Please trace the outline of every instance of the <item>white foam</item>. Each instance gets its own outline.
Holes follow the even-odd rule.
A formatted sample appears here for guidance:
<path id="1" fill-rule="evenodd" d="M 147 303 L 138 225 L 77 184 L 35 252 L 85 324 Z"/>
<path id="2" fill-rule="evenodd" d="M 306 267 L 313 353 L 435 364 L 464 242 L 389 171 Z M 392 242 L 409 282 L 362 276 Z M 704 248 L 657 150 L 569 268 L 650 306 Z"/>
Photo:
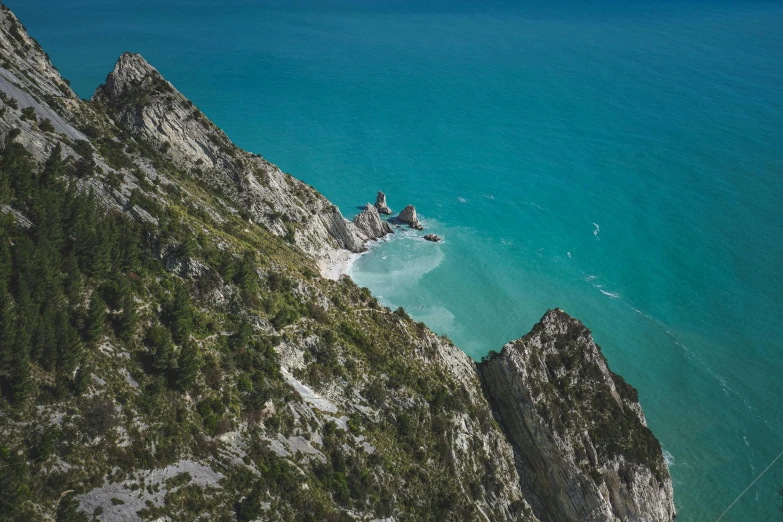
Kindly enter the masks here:
<path id="1" fill-rule="evenodd" d="M 664 449 L 662 449 L 663 456 L 666 463 L 668 467 L 672 467 L 675 463 L 675 459 L 673 455 L 668 451 Z"/>
<path id="2" fill-rule="evenodd" d="M 459 197 L 457 198 L 460 203 L 467 203 L 467 200 L 466 199 L 462 197 Z"/>
<path id="3" fill-rule="evenodd" d="M 570 258 L 572 257 L 570 252 L 567 252 L 567 257 Z"/>
<path id="4" fill-rule="evenodd" d="M 595 275 L 588 275 L 584 280 L 588 282 L 593 280 L 597 278 L 596 277 Z"/>
<path id="5" fill-rule="evenodd" d="M 620 297 L 619 294 L 614 293 L 610 292 L 604 290 L 599 288 L 599 291 L 603 294 L 611 298 L 616 299 Z"/>
<path id="6" fill-rule="evenodd" d="M 591 223 L 593 224 L 595 228 L 593 232 L 594 236 L 599 240 L 598 235 L 600 231 L 600 226 L 596 223 Z"/>

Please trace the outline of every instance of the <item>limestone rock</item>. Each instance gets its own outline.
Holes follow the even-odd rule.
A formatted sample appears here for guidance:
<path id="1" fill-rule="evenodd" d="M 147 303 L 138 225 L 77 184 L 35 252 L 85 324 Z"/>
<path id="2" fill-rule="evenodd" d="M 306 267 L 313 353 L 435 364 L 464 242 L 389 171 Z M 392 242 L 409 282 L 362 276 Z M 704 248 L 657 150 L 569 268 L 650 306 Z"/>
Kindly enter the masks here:
<path id="1" fill-rule="evenodd" d="M 391 226 L 380 218 L 379 212 L 376 207 L 372 205 L 368 202 L 363 211 L 354 218 L 353 223 L 368 240 L 378 239 L 388 234 L 393 233 Z"/>
<path id="2" fill-rule="evenodd" d="M 428 241 L 435 242 L 439 242 L 443 239 L 441 237 L 435 234 L 428 234 L 423 237 L 423 238 Z"/>
<path id="3" fill-rule="evenodd" d="M 419 230 L 423 230 L 423 227 L 419 221 L 418 221 L 415 207 L 412 205 L 407 205 L 400 213 L 396 220 L 408 224 L 412 228 Z"/>
<path id="4" fill-rule="evenodd" d="M 124 53 L 104 83 L 96 91 L 91 100 L 102 107 L 115 123 L 153 146 L 201 183 L 221 193 L 233 207 L 248 214 L 254 223 L 261 224 L 274 234 L 283 237 L 292 237 L 296 245 L 315 259 L 319 266 L 328 266 L 320 261 L 334 257 L 336 251 L 344 249 L 356 253 L 364 251 L 367 238 L 352 222 L 346 220 L 335 206 L 310 186 L 284 172 L 259 156 L 240 149 L 216 126 L 139 54 Z"/>
<path id="5" fill-rule="evenodd" d="M 20 212 L 14 209 L 8 205 L 2 204 L 0 207 L 0 214 L 12 214 L 15 224 L 25 229 L 33 228 L 33 223 L 25 216 Z"/>
<path id="6" fill-rule="evenodd" d="M 541 521 L 669 522 L 675 518 L 672 483 L 660 445 L 646 425 L 636 390 L 608 368 L 606 361 L 587 328 L 560 309 L 548 311 L 528 335 L 505 345 L 500 354 L 492 354 L 476 365 L 487 397 L 513 447 L 522 491 Z"/>
<path id="7" fill-rule="evenodd" d="M 387 206 L 386 195 L 380 190 L 377 195 L 376 201 L 374 206 L 380 214 L 389 215 L 393 213 L 391 209 Z"/>

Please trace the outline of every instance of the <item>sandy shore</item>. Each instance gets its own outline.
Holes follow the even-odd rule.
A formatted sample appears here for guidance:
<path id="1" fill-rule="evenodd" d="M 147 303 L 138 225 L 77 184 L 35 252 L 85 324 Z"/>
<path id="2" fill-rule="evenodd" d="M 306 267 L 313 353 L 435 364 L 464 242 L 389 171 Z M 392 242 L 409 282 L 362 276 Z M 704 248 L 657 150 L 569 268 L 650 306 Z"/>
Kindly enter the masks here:
<path id="1" fill-rule="evenodd" d="M 343 275 L 350 275 L 350 271 L 353 264 L 362 254 L 353 253 L 346 250 L 341 250 L 337 251 L 333 251 L 329 257 L 323 259 L 318 262 L 319 268 L 323 277 L 333 280 L 337 280 Z"/>

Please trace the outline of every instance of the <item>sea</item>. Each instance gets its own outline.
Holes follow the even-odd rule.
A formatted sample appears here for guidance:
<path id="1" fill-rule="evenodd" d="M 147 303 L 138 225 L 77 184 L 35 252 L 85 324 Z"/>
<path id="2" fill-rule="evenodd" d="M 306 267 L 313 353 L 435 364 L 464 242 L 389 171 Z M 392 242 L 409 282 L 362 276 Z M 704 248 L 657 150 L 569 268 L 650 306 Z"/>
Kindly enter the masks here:
<path id="1" fill-rule="evenodd" d="M 350 276 L 390 307 L 402 307 L 477 359 L 526 333 L 549 308 L 560 307 L 587 324 L 613 369 L 636 387 L 651 429 L 661 442 L 670 465 L 680 521 L 715 521 L 750 484 L 722 521 L 781 521 L 783 458 L 753 482 L 783 449 L 783 2 L 699 0 L 550 1 L 456 0 L 223 0 L 6 0 L 81 97 L 89 98 L 123 51 L 139 52 L 243 148 L 259 153 L 317 188 L 351 218 L 382 189 L 395 212 L 413 203 L 427 231 L 443 237 L 439 245 L 422 240 L 422 233 L 403 229 L 375 245 L 351 267 Z"/>

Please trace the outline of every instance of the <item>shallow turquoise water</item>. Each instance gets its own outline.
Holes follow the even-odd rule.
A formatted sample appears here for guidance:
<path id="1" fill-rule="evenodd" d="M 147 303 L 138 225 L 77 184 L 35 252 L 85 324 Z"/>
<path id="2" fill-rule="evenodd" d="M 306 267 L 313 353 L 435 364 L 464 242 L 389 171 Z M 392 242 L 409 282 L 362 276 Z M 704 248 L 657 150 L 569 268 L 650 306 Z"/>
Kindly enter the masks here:
<path id="1" fill-rule="evenodd" d="M 82 97 L 88 97 L 123 50 L 140 52 L 242 147 L 258 152 L 319 189 L 350 215 L 380 189 L 386 192 L 393 210 L 413 202 L 429 230 L 446 238 L 436 246 L 407 231 L 377 245 L 355 265 L 352 276 L 391 306 L 402 306 L 477 358 L 526 332 L 547 308 L 558 306 L 586 322 L 615 370 L 637 387 L 651 427 L 672 457 L 675 498 L 682 520 L 714 520 L 783 448 L 782 393 L 783 223 L 783 6 L 772 3 L 635 2 L 555 3 L 545 7 L 502 2 L 381 2 L 361 9 L 356 2 L 227 2 L 223 8 L 202 0 L 154 2 L 8 0 Z M 778 516 L 776 491 L 783 483 L 783 462 L 777 463 L 722 520 L 774 520 Z"/>

